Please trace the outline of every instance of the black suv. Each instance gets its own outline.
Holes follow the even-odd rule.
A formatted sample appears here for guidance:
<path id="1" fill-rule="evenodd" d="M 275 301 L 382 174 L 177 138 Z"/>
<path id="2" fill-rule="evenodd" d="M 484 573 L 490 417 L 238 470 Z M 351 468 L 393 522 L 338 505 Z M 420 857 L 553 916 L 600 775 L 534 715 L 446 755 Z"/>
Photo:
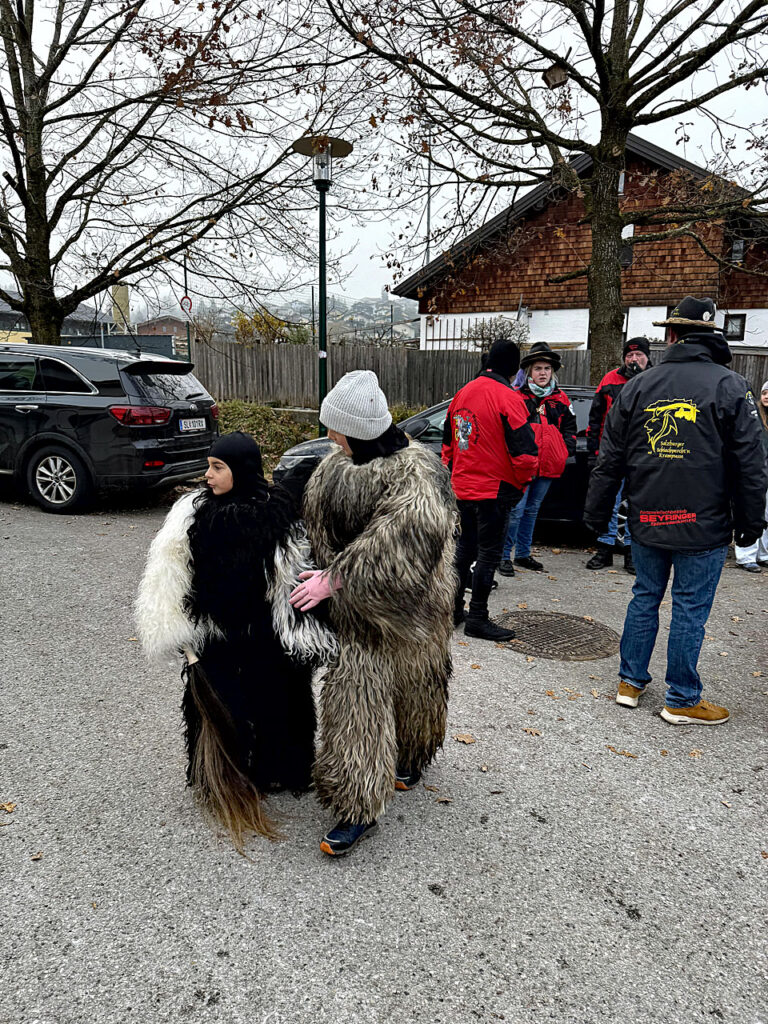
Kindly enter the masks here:
<path id="1" fill-rule="evenodd" d="M 218 431 L 218 408 L 192 372 L 193 364 L 160 357 L 93 348 L 52 348 L 48 346 L 0 344 L 0 474 L 13 475 L 19 483 L 26 485 L 35 501 L 47 512 L 73 512 L 83 508 L 97 489 L 116 487 L 157 487 L 197 477 L 207 469 L 207 452 Z"/>

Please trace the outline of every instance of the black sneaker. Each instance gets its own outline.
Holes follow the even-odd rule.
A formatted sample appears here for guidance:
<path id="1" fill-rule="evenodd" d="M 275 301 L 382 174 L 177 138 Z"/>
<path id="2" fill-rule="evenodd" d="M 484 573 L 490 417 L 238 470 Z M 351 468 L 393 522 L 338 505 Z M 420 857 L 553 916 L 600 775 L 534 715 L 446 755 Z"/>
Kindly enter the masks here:
<path id="1" fill-rule="evenodd" d="M 395 776 L 395 789 L 399 791 L 407 791 L 417 786 L 421 778 L 421 772 L 407 773 L 406 771 L 398 769 Z"/>
<path id="2" fill-rule="evenodd" d="M 524 568 L 534 571 L 544 571 L 544 565 L 530 556 L 522 558 L 515 558 L 514 563 Z"/>
<path id="3" fill-rule="evenodd" d="M 508 577 L 515 577 L 515 571 L 513 563 L 510 559 L 504 559 L 499 563 L 498 572 L 502 575 Z"/>
<path id="4" fill-rule="evenodd" d="M 340 856 L 349 852 L 366 835 L 376 829 L 377 825 L 375 821 L 363 824 L 357 824 L 342 820 L 324 836 L 320 844 L 320 849 L 325 853 L 331 856 Z"/>
<path id="5" fill-rule="evenodd" d="M 475 619 L 468 617 L 465 623 L 464 634 L 469 637 L 477 638 L 497 642 L 504 642 L 514 639 L 515 633 L 513 630 L 504 628 L 487 618 L 483 619 Z"/>

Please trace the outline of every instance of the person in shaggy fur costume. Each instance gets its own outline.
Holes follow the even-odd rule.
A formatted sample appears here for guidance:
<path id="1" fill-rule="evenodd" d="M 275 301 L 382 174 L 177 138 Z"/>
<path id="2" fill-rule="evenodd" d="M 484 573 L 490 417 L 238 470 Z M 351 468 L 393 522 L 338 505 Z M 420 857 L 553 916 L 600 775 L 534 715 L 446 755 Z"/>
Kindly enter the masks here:
<path id="1" fill-rule="evenodd" d="M 274 789 L 306 790 L 310 785 L 314 748 L 315 714 L 311 685 L 312 663 L 335 651 L 334 637 L 313 617 L 297 617 L 288 600 L 301 568 L 310 569 L 309 550 L 292 496 L 277 487 L 269 487 L 263 475 L 260 449 L 252 437 L 237 432 L 220 438 L 211 447 L 205 488 L 179 498 L 152 544 L 136 604 L 140 638 L 149 656 L 167 658 L 185 652 L 183 709 L 188 759 L 187 780 L 215 821 L 224 826 L 241 853 L 246 832 L 256 832 L 274 840 L 280 833 L 264 805 L 263 795 Z"/>
<path id="2" fill-rule="evenodd" d="M 304 611 L 327 599 L 329 616 L 340 650 L 327 669 L 320 699 L 320 742 L 313 775 L 319 801 L 341 820 L 321 841 L 321 849 L 332 856 L 346 853 L 373 827 L 396 789 L 412 788 L 443 742 L 445 732 L 455 578 L 453 568 L 456 507 L 447 472 L 435 454 L 409 438 L 395 426 L 374 372 L 354 371 L 345 375 L 323 400 L 320 416 L 336 446 L 310 477 L 304 496 L 304 516 L 312 551 L 321 571 L 305 572 L 290 601 Z"/>

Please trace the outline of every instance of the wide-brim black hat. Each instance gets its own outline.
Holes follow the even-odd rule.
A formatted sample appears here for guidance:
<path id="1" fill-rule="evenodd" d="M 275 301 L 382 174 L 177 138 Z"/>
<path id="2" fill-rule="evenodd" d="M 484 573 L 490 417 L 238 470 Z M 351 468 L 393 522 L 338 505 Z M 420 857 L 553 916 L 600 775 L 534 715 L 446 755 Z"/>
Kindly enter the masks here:
<path id="1" fill-rule="evenodd" d="M 711 298 L 699 299 L 692 296 L 685 296 L 672 311 L 664 321 L 653 321 L 654 326 L 664 326 L 687 325 L 698 326 L 715 330 L 716 305 Z"/>
<path id="2" fill-rule="evenodd" d="M 551 349 L 547 343 L 535 343 L 527 353 L 522 358 L 520 362 L 520 367 L 524 369 L 536 362 L 541 361 L 549 362 L 552 366 L 553 370 L 557 370 L 561 367 L 562 363 L 559 353 Z"/>

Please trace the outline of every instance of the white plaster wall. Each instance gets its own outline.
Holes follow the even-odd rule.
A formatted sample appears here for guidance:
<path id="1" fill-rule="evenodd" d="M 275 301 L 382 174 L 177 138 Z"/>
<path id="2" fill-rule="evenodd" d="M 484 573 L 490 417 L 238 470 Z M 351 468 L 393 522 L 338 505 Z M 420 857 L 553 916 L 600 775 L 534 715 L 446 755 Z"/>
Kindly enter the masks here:
<path id="1" fill-rule="evenodd" d="M 533 311 L 528 315 L 531 343 L 542 342 L 553 344 L 569 342 L 578 344 L 578 348 L 586 348 L 589 319 L 589 309 Z M 494 313 L 429 316 L 421 314 L 420 349 L 444 350 L 468 347 L 461 334 L 475 322 L 500 317 L 517 320 L 517 310 Z M 652 322 L 666 319 L 666 306 L 653 307 L 633 307 L 629 308 L 626 337 L 645 335 L 651 340 L 664 341 L 665 327 L 655 327 Z M 737 349 L 743 346 L 768 348 L 768 309 L 728 309 L 729 314 L 747 314 L 744 342 L 730 341 L 731 348 Z M 723 326 L 723 312 L 719 310 L 716 321 L 719 328 Z"/>
<path id="2" fill-rule="evenodd" d="M 659 307 L 633 307 L 629 308 L 626 338 L 644 336 L 651 340 L 664 341 L 665 333 L 665 327 L 653 327 L 653 321 L 660 321 L 666 318 L 666 306 Z"/>
<path id="3" fill-rule="evenodd" d="M 475 346 L 462 339 L 462 334 L 478 322 L 502 317 L 512 320 L 517 320 L 517 310 L 489 313 L 465 314 L 420 314 L 420 350 L 443 350 L 454 349 L 477 350 Z"/>
<path id="4" fill-rule="evenodd" d="M 563 343 L 577 343 L 580 348 L 586 348 L 588 334 L 589 314 L 589 309 L 570 309 L 568 310 L 533 310 L 529 322 L 531 343 L 546 342 L 550 344 Z"/>

